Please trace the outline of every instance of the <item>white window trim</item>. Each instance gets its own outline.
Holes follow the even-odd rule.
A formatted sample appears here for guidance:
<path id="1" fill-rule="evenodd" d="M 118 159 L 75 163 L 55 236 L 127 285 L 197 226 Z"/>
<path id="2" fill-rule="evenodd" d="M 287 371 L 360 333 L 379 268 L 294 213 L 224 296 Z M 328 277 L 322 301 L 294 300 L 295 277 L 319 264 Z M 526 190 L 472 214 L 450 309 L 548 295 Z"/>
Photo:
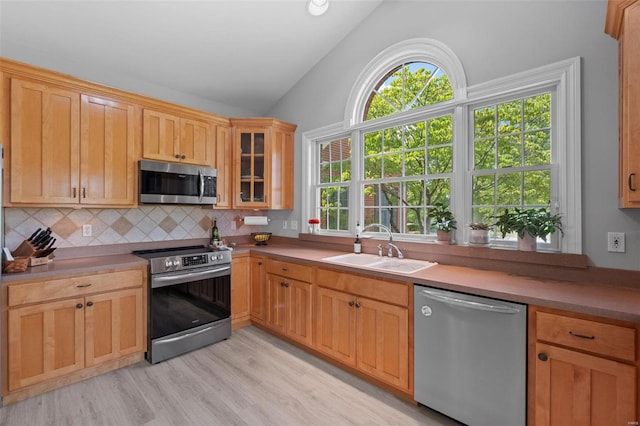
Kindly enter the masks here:
<path id="1" fill-rule="evenodd" d="M 582 254 L 581 175 L 581 127 L 580 56 L 468 87 L 462 65 L 453 52 L 442 43 L 428 39 L 412 39 L 389 47 L 374 58 L 355 81 L 347 102 L 344 121 L 302 133 L 303 163 L 309 165 L 303 175 L 302 206 L 302 217 L 310 217 L 314 194 L 309 191 L 314 177 L 318 175 L 318 163 L 315 141 L 338 137 L 352 137 L 352 158 L 360 158 L 359 139 L 362 129 L 394 122 L 399 119 L 425 115 L 418 109 L 405 112 L 369 122 L 362 122 L 363 110 L 366 100 L 382 74 L 393 67 L 410 61 L 427 61 L 441 67 L 448 76 L 454 90 L 454 100 L 430 108 L 450 109 L 454 104 L 454 176 L 451 190 L 454 197 L 451 201 L 452 210 L 459 223 L 458 241 L 468 241 L 469 230 L 463 225 L 470 222 L 470 165 L 468 155 L 458 151 L 471 143 L 468 128 L 468 111 L 473 104 L 541 89 L 555 87 L 556 105 L 555 117 L 559 125 L 554 125 L 557 163 L 563 165 L 558 171 L 558 193 L 556 199 L 562 202 L 552 207 L 563 216 L 564 234 L 559 249 L 565 253 Z M 362 212 L 357 196 L 350 199 L 352 208 L 359 212 L 350 221 L 350 232 L 330 232 L 329 235 L 354 235 L 356 231 L 355 225 Z M 353 180 L 350 186 L 350 197 L 356 195 L 356 185 Z M 360 176 L 357 168 L 352 170 L 353 176 Z M 351 164 L 354 168 L 361 162 L 353 160 Z"/>

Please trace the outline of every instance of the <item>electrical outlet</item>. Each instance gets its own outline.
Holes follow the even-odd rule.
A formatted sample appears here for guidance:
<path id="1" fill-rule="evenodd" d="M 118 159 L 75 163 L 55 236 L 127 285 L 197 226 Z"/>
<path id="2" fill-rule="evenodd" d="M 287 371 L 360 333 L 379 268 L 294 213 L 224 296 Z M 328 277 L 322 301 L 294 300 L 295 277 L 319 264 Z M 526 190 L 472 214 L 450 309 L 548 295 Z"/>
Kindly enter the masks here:
<path id="1" fill-rule="evenodd" d="M 286 230 L 288 225 L 287 220 L 283 220 L 282 225 L 282 229 L 285 230 Z"/>
<path id="2" fill-rule="evenodd" d="M 90 224 L 84 224 L 82 227 L 82 236 L 85 237 L 91 237 L 92 235 L 92 225 Z"/>
<path id="3" fill-rule="evenodd" d="M 625 253 L 625 233 L 621 232 L 608 232 L 608 252 L 618 252 Z"/>
<path id="4" fill-rule="evenodd" d="M 290 223 L 290 229 L 293 230 L 297 230 L 298 228 L 298 224 L 297 220 L 291 220 Z"/>

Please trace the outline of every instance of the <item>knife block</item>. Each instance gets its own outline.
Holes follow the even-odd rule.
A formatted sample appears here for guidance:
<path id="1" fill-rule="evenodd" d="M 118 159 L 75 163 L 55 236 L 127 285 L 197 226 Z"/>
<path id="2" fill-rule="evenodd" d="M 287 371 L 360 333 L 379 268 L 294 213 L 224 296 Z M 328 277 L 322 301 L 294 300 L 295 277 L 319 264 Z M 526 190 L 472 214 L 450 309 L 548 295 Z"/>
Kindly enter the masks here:
<path id="1" fill-rule="evenodd" d="M 14 258 L 19 257 L 24 257 L 28 258 L 28 266 L 35 266 L 42 265 L 47 263 L 54 258 L 53 252 L 47 256 L 38 258 L 34 256 L 39 252 L 29 241 L 24 240 L 12 253 Z"/>

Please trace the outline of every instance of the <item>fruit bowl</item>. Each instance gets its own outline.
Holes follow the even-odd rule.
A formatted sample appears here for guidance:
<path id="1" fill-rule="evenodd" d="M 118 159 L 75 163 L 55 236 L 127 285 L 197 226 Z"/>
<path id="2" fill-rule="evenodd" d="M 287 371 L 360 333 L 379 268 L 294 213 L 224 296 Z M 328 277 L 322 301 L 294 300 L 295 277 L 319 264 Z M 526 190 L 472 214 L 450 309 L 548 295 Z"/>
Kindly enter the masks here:
<path id="1" fill-rule="evenodd" d="M 251 233 L 251 236 L 256 243 L 256 245 L 266 245 L 269 239 L 272 234 L 271 232 L 253 232 L 255 233 Z"/>

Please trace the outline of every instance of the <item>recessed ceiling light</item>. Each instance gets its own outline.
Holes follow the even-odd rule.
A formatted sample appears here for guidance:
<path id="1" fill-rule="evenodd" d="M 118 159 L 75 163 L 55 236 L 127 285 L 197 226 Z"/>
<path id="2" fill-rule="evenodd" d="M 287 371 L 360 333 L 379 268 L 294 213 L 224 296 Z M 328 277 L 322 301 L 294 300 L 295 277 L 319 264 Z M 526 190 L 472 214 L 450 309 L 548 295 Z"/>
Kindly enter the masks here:
<path id="1" fill-rule="evenodd" d="M 329 4 L 329 0 L 308 0 L 307 7 L 308 12 L 313 16 L 319 16 L 323 14 L 327 11 Z"/>

